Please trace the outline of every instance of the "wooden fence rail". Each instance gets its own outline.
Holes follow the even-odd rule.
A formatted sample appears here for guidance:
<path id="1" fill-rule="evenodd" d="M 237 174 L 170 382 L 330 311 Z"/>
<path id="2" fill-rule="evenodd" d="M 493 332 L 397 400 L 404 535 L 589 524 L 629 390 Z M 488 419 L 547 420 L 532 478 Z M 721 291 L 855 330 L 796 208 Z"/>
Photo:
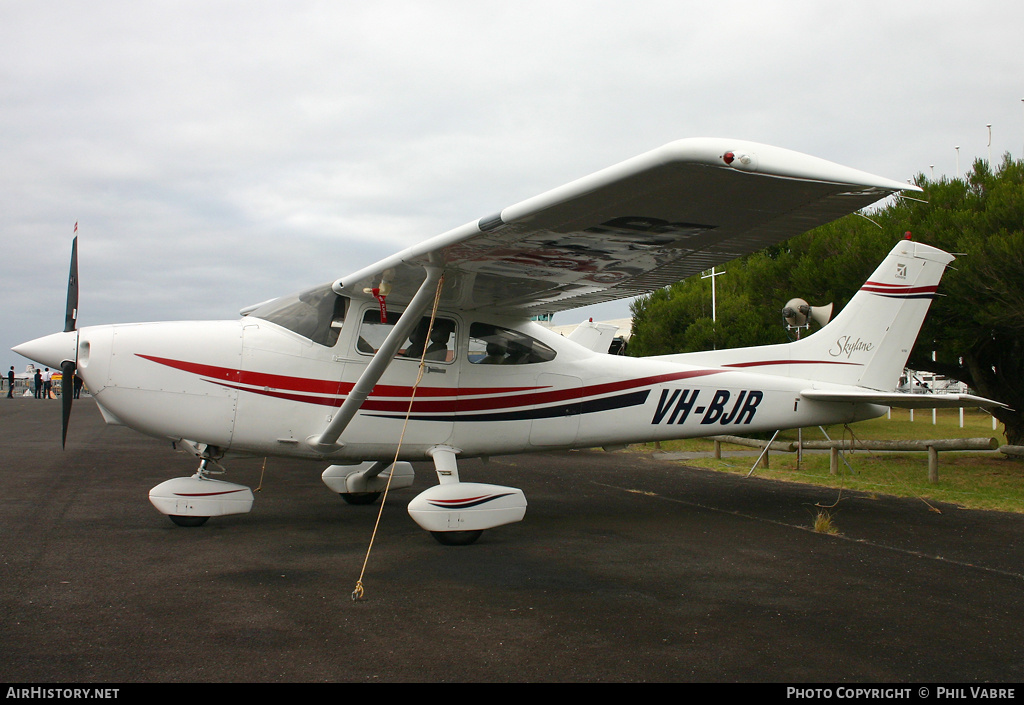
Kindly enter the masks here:
<path id="1" fill-rule="evenodd" d="M 938 484 L 938 451 L 993 451 L 998 450 L 1008 455 L 1024 455 L 1024 446 L 1000 446 L 996 438 L 968 438 L 963 439 L 908 440 L 867 440 L 853 439 L 822 441 L 804 441 L 798 446 L 804 450 L 830 450 L 830 474 L 838 474 L 839 450 L 892 451 L 915 452 L 928 451 L 928 469 L 929 483 Z M 721 443 L 726 443 L 764 449 L 767 444 L 770 450 L 782 452 L 797 452 L 798 444 L 794 442 L 773 442 L 769 445 L 767 441 L 757 440 L 734 436 L 713 436 L 715 458 L 721 458 Z"/>

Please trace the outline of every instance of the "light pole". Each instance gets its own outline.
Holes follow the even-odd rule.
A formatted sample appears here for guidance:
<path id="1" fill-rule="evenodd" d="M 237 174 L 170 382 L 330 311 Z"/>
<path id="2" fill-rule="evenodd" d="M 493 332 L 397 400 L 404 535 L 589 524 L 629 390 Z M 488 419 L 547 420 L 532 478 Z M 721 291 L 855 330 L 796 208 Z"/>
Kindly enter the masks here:
<path id="1" fill-rule="evenodd" d="M 957 179 L 961 178 L 960 177 L 959 155 L 959 151 L 960 147 L 955 145 L 956 155 L 956 167 Z"/>
<path id="2" fill-rule="evenodd" d="M 726 272 L 716 272 L 714 266 L 709 274 L 702 274 L 702 279 L 710 278 L 712 286 L 712 308 L 713 328 L 714 328 L 717 320 L 716 313 L 716 291 L 715 278 L 725 273 Z M 713 343 L 713 349 L 717 349 L 717 342 L 716 339 Z"/>
<path id="3" fill-rule="evenodd" d="M 991 149 L 992 137 L 992 125 L 987 123 L 988 133 L 988 154 L 989 170 L 992 171 L 993 170 Z"/>

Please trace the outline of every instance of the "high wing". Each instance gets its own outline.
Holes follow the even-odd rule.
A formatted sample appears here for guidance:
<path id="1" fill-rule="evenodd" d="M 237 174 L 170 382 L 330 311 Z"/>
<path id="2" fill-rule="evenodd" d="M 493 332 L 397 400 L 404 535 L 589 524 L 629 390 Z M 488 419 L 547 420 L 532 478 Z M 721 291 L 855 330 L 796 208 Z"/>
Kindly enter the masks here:
<path id="1" fill-rule="evenodd" d="M 864 207 L 898 191 L 918 188 L 789 150 L 730 139 L 702 138 L 676 141 L 420 243 L 334 282 L 337 293 L 357 293 L 377 287 L 399 303 L 409 301 L 422 281 L 424 265 L 441 265 L 446 273 L 442 304 L 470 310 L 483 309 L 509 314 L 534 315 L 640 295 L 806 231 Z"/>

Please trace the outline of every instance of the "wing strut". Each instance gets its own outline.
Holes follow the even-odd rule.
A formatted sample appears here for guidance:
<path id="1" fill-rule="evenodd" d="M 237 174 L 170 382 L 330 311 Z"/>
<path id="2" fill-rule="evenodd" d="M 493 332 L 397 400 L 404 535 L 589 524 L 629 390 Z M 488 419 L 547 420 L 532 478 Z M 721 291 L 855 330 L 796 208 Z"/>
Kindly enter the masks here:
<path id="1" fill-rule="evenodd" d="M 403 313 L 361 375 L 350 393 L 322 433 L 308 438 L 306 443 L 319 453 L 329 454 L 342 448 L 344 444 L 337 442 L 340 436 L 350 422 L 392 361 L 400 346 L 409 336 L 433 300 L 436 287 L 441 275 L 441 267 L 429 265 L 425 266 L 426 276 L 415 295 Z"/>

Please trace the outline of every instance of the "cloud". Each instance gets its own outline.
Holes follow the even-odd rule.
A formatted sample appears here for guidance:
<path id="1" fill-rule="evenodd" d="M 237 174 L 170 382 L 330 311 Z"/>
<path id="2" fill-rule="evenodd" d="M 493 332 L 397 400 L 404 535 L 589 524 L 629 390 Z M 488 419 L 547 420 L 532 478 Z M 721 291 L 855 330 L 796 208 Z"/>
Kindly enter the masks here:
<path id="1" fill-rule="evenodd" d="M 218 2 L 79 3 L 69 1 L 6 4 L 0 14 L 0 267 L 0 350 L 60 327 L 72 224 L 81 223 L 82 323 L 234 316 L 240 307 L 340 276 L 401 248 L 676 138 L 724 135 L 768 142 L 902 180 L 930 168 L 953 176 L 957 143 L 963 168 L 988 149 L 985 123 L 994 123 L 994 154 L 1020 149 L 1024 138 L 1018 37 L 1024 11 L 1006 3 L 832 3 L 526 2 Z"/>

